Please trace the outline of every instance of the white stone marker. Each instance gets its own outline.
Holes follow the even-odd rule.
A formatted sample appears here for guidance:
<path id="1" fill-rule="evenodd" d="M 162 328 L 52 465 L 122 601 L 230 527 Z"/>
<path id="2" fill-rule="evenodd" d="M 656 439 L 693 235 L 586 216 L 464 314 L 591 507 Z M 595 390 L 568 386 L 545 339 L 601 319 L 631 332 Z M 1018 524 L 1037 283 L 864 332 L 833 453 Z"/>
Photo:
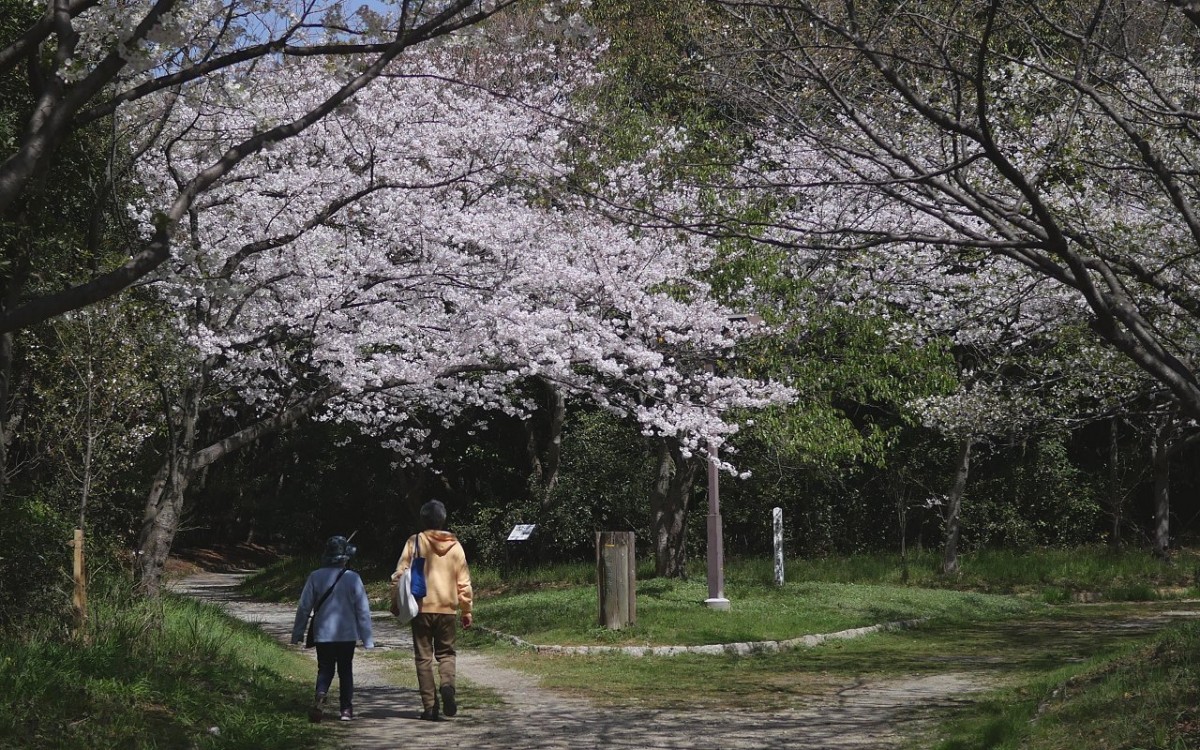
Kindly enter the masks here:
<path id="1" fill-rule="evenodd" d="M 782 586 L 784 582 L 783 532 L 783 512 L 781 507 L 775 507 L 772 512 L 773 526 L 774 554 L 774 577 L 776 585 Z"/>

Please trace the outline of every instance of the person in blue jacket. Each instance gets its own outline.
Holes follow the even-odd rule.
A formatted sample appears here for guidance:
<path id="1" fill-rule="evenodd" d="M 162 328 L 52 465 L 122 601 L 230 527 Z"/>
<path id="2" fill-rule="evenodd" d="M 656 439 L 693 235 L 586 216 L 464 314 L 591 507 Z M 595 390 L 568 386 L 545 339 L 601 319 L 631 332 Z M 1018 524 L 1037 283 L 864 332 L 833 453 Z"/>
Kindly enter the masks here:
<path id="1" fill-rule="evenodd" d="M 314 703 L 309 713 L 310 721 L 321 722 L 327 693 L 332 683 L 335 671 L 339 679 L 340 721 L 350 721 L 353 717 L 353 659 L 357 641 L 361 640 L 366 649 L 374 648 L 369 601 L 360 575 L 346 567 L 358 549 L 342 536 L 333 536 L 328 541 L 319 567 L 309 575 L 302 590 L 292 633 L 292 643 L 297 644 L 304 641 L 310 615 L 313 611 L 313 639 L 315 643 L 318 666 Z"/>

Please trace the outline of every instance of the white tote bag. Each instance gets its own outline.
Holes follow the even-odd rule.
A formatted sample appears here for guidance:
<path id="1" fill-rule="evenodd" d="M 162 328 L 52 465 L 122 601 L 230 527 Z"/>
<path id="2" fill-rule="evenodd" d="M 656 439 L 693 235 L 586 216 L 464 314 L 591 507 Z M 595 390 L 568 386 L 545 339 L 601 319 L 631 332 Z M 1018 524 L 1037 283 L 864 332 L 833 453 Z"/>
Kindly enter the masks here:
<path id="1" fill-rule="evenodd" d="M 392 586 L 391 594 L 392 596 L 391 611 L 399 620 L 401 625 L 409 623 L 419 613 L 419 602 L 412 592 L 411 581 L 412 569 L 411 565 Z"/>

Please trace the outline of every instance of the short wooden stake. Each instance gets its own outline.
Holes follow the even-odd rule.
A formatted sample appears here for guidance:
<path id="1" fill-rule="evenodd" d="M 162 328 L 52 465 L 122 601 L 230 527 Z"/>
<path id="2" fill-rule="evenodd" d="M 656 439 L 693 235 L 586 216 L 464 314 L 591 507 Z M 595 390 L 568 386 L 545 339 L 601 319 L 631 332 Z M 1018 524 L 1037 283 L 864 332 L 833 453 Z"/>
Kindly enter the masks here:
<path id="1" fill-rule="evenodd" d="M 73 574 L 74 588 L 72 600 L 76 636 L 81 637 L 85 631 L 87 616 L 87 585 L 84 552 L 84 532 L 82 528 L 74 529 L 73 548 Z"/>

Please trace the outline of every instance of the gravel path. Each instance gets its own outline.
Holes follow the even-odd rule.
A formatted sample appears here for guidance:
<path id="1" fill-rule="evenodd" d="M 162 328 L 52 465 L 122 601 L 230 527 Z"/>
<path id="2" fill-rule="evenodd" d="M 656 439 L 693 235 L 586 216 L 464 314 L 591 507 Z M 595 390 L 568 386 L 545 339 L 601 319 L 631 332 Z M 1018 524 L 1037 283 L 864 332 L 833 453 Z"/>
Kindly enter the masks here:
<path id="1" fill-rule="evenodd" d="M 411 653 L 411 635 L 386 613 L 375 614 L 376 651 L 359 650 L 355 660 L 355 722 L 336 723 L 335 746 L 340 750 L 393 750 L 419 736 L 422 746 L 482 750 L 586 750 L 629 748 L 711 750 L 787 749 L 792 750 L 882 750 L 898 747 L 904 736 L 912 736 L 931 709 L 970 703 L 970 694 L 988 687 L 978 674 L 949 673 L 904 680 L 852 682 L 802 708 L 764 713 L 742 711 L 693 713 L 592 706 L 589 702 L 539 688 L 536 677 L 498 666 L 480 653 L 459 652 L 458 673 L 463 679 L 493 689 L 503 697 L 504 706 L 462 707 L 456 718 L 440 723 L 420 722 L 420 699 L 414 689 L 390 685 L 379 652 L 393 650 Z M 295 606 L 250 601 L 237 593 L 238 573 L 200 573 L 175 582 L 174 590 L 224 607 L 234 617 L 260 625 L 264 631 L 288 643 Z"/>

